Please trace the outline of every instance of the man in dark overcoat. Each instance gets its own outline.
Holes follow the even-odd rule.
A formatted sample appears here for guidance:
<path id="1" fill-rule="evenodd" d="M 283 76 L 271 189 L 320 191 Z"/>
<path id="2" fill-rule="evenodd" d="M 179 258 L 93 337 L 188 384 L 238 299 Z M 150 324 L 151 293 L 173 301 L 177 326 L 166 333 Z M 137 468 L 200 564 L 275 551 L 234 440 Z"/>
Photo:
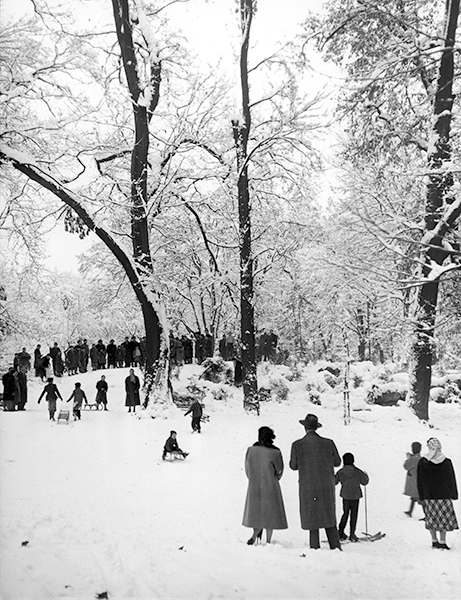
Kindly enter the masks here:
<path id="1" fill-rule="evenodd" d="M 335 480 L 334 467 L 341 465 L 341 460 L 335 444 L 332 440 L 321 437 L 315 431 L 321 426 L 316 415 L 308 414 L 300 423 L 305 426 L 306 435 L 292 444 L 290 463 L 290 468 L 299 472 L 299 491 L 301 528 L 310 531 L 310 547 L 316 549 L 320 548 L 319 533 L 319 528 L 325 528 L 329 543 L 331 549 L 341 548 L 336 522 L 335 497 Z"/>

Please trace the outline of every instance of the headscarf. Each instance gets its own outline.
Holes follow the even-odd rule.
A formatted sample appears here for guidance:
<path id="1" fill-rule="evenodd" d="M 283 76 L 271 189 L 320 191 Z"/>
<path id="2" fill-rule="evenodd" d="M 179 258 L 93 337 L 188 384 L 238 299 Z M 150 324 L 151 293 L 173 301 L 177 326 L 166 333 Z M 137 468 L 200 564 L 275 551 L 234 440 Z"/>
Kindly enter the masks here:
<path id="1" fill-rule="evenodd" d="M 447 458 L 441 453 L 442 448 L 441 443 L 437 438 L 433 437 L 427 441 L 427 445 L 429 450 L 426 455 L 426 459 L 436 464 L 440 464 L 442 462 Z"/>

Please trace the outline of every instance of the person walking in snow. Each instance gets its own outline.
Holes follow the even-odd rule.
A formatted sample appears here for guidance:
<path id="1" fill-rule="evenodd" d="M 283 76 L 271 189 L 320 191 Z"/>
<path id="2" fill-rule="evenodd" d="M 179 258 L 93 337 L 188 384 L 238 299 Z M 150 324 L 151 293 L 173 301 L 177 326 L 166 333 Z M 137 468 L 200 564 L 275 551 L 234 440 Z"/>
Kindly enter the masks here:
<path id="1" fill-rule="evenodd" d="M 177 432 L 173 430 L 170 431 L 170 435 L 166 441 L 163 450 L 162 459 L 165 461 L 167 454 L 178 454 L 184 457 L 187 457 L 189 453 L 182 450 L 179 447 L 177 439 Z"/>
<path id="2" fill-rule="evenodd" d="M 247 544 L 252 545 L 261 538 L 263 529 L 266 529 L 266 541 L 270 544 L 274 529 L 287 529 L 287 522 L 282 494 L 279 482 L 283 474 L 284 466 L 281 451 L 274 445 L 275 433 L 271 428 L 264 426 L 258 430 L 258 441 L 248 448 L 245 457 L 245 470 L 248 480 L 248 485 L 243 518 L 243 526 L 253 528 L 253 533 Z"/>
<path id="3" fill-rule="evenodd" d="M 55 421 L 54 414 L 55 416 L 57 398 L 63 399 L 57 387 L 53 382 L 53 378 L 49 377 L 45 386 L 38 400 L 39 405 L 44 395 L 45 399 L 48 403 L 49 416 L 50 420 Z"/>
<path id="4" fill-rule="evenodd" d="M 349 540 L 356 543 L 358 539 L 355 533 L 357 521 L 360 497 L 362 497 L 361 485 L 367 485 L 369 481 L 368 475 L 354 465 L 354 455 L 346 452 L 343 456 L 343 468 L 339 469 L 335 476 L 335 484 L 341 483 L 340 495 L 343 500 L 343 514 L 339 526 L 339 536 L 340 540 L 346 540 L 347 536 L 344 531 L 350 515 L 350 531 Z"/>
<path id="5" fill-rule="evenodd" d="M 129 407 L 128 412 L 136 411 L 136 406 L 140 405 L 140 397 L 139 393 L 140 387 L 140 381 L 138 377 L 134 374 L 134 369 L 130 368 L 129 375 L 125 380 L 126 400 L 125 405 Z"/>
<path id="6" fill-rule="evenodd" d="M 458 499 L 458 493 L 455 475 L 452 463 L 442 452 L 442 447 L 440 442 L 437 438 L 433 437 L 427 441 L 428 453 L 419 461 L 417 469 L 417 485 L 420 498 L 423 502 L 425 517 L 425 528 L 429 530 L 431 534 L 433 548 L 449 550 L 446 541 L 446 533 L 459 528 L 452 501 Z M 438 531 L 440 536 L 440 543 L 437 537 Z"/>
<path id="7" fill-rule="evenodd" d="M 302 529 L 310 531 L 310 549 L 320 549 L 319 528 L 325 528 L 329 544 L 331 549 L 341 548 L 336 521 L 335 496 L 335 480 L 334 467 L 339 467 L 341 460 L 337 449 L 333 440 L 321 437 L 315 431 L 322 426 L 316 415 L 308 414 L 305 419 L 298 421 L 305 427 L 306 435 L 292 444 L 290 462 L 290 468 L 299 472 L 299 494 L 301 525 Z"/>
<path id="8" fill-rule="evenodd" d="M 96 384 L 97 393 L 96 398 L 96 402 L 98 410 L 101 403 L 107 412 L 107 397 L 108 385 L 106 379 L 104 375 L 102 375 L 100 380 Z"/>
<path id="9" fill-rule="evenodd" d="M 405 483 L 404 495 L 409 496 L 410 498 L 410 504 L 409 509 L 404 513 L 410 517 L 411 517 L 415 504 L 420 503 L 417 485 L 417 470 L 418 464 L 421 459 L 421 443 L 417 442 L 412 442 L 412 453 L 407 452 L 405 461 L 403 466 L 407 473 Z"/>
<path id="10" fill-rule="evenodd" d="M 81 411 L 83 403 L 88 404 L 87 399 L 85 392 L 81 388 L 81 384 L 78 382 L 75 383 L 75 388 L 67 402 L 69 402 L 73 399 L 74 400 L 73 405 L 73 414 L 74 420 L 81 420 Z"/>
<path id="11" fill-rule="evenodd" d="M 186 416 L 192 412 L 192 420 L 191 422 L 192 432 L 198 431 L 196 432 L 201 433 L 201 420 L 203 413 L 203 409 L 201 404 L 199 400 L 195 400 L 192 404 L 189 409 L 184 416 Z"/>

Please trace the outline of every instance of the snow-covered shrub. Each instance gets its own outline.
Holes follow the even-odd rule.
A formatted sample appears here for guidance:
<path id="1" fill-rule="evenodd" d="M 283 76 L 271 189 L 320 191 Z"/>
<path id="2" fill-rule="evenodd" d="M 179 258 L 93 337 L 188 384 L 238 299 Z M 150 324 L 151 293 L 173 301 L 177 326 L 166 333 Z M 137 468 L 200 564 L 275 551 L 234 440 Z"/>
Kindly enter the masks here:
<path id="1" fill-rule="evenodd" d="M 332 388 L 336 387 L 337 386 L 339 382 L 339 378 L 334 375 L 327 370 L 323 371 L 323 376 L 327 384 Z"/>
<path id="2" fill-rule="evenodd" d="M 313 389 L 308 391 L 308 398 L 310 402 L 316 405 L 321 405 L 320 394 L 317 390 Z"/>
<path id="3" fill-rule="evenodd" d="M 214 400 L 221 401 L 226 401 L 229 397 L 229 391 L 223 387 L 220 387 L 217 389 L 212 390 L 212 395 Z"/>
<path id="4" fill-rule="evenodd" d="M 436 386 L 431 388 L 430 393 L 430 399 L 438 403 L 442 403 L 461 402 L 461 391 L 455 382 L 449 382 L 444 386 Z"/>
<path id="5" fill-rule="evenodd" d="M 355 374 L 352 379 L 354 388 L 358 388 L 362 386 L 364 382 L 364 378 L 357 374 Z"/>
<path id="6" fill-rule="evenodd" d="M 271 390 L 267 388 L 263 387 L 258 388 L 258 393 L 259 401 L 262 402 L 270 401 L 271 399 Z"/>
<path id="7" fill-rule="evenodd" d="M 284 382 L 282 378 L 270 378 L 269 382 L 271 389 L 271 395 L 279 402 L 287 400 L 289 391 L 288 385 Z"/>
<path id="8" fill-rule="evenodd" d="M 378 370 L 377 374 L 377 378 L 380 383 L 388 383 L 392 381 L 393 377 L 393 372 L 392 368 L 388 365 L 382 365 Z"/>
<path id="9" fill-rule="evenodd" d="M 195 377 L 194 377 L 189 380 L 189 382 L 185 388 L 176 390 L 173 393 L 173 400 L 176 405 L 183 408 L 185 407 L 189 407 L 191 403 L 197 400 L 200 402 L 203 400 L 207 392 L 207 387 L 203 384 L 199 383 Z"/>
<path id="10" fill-rule="evenodd" d="M 298 363 L 293 363 L 290 367 L 291 372 L 292 374 L 292 378 L 288 380 L 290 381 L 299 381 L 302 379 L 303 375 L 303 370 L 304 366 L 302 363 L 296 362 Z"/>
<path id="11" fill-rule="evenodd" d="M 191 379 L 189 383 L 186 388 L 190 396 L 195 400 L 201 400 L 205 397 L 206 393 L 206 387 L 194 379 Z"/>
<path id="12" fill-rule="evenodd" d="M 394 382 L 386 384 L 378 385 L 374 384 L 366 397 L 366 402 L 369 404 L 377 404 L 383 406 L 396 406 L 399 401 L 405 401 L 407 390 L 403 388 Z"/>
<path id="13" fill-rule="evenodd" d="M 443 387 L 437 386 L 430 389 L 430 399 L 438 403 L 445 403 L 447 400 L 448 395 L 447 390 Z"/>
<path id="14" fill-rule="evenodd" d="M 207 358 L 202 364 L 203 371 L 200 378 L 215 383 L 223 383 L 232 384 L 233 380 L 233 372 L 231 367 L 220 357 L 215 357 L 211 358 Z"/>
<path id="15" fill-rule="evenodd" d="M 329 364 L 327 363 L 318 368 L 319 372 L 323 371 L 327 371 L 335 377 L 339 377 L 341 373 L 341 367 L 336 364 L 337 363 L 333 363 Z"/>
<path id="16" fill-rule="evenodd" d="M 275 400 L 279 402 L 284 401 L 288 398 L 289 389 L 283 378 L 272 377 L 267 380 L 261 386 L 258 391 L 259 399 L 263 402 L 271 400 Z"/>

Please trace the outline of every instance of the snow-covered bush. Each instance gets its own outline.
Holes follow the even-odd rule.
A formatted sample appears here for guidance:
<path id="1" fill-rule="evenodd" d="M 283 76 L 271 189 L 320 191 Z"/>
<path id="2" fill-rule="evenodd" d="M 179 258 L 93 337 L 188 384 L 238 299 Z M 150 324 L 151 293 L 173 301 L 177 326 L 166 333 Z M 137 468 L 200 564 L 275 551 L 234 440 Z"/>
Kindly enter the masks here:
<path id="1" fill-rule="evenodd" d="M 312 389 L 308 391 L 308 398 L 310 402 L 316 405 L 321 405 L 320 394 L 318 390 Z"/>
<path id="2" fill-rule="evenodd" d="M 214 400 L 219 401 L 226 401 L 229 397 L 230 395 L 229 390 L 223 387 L 218 387 L 220 388 L 214 389 L 211 392 Z"/>
<path id="3" fill-rule="evenodd" d="M 430 399 L 438 403 L 444 403 L 447 401 L 447 397 L 448 395 L 447 390 L 443 387 L 435 386 L 437 387 L 432 387 L 430 390 Z"/>
<path id="4" fill-rule="evenodd" d="M 367 393 L 366 400 L 367 404 L 377 404 L 383 406 L 396 406 L 399 401 L 405 401 L 407 390 L 395 382 L 386 384 L 379 385 L 373 384 L 371 390 Z"/>
<path id="5" fill-rule="evenodd" d="M 220 357 L 214 357 L 212 358 L 207 358 L 202 364 L 203 371 L 200 378 L 215 383 L 223 383 L 232 384 L 233 380 L 233 369 Z"/>
<path id="6" fill-rule="evenodd" d="M 352 378 L 354 388 L 358 388 L 362 386 L 364 382 L 364 378 L 357 374 L 354 374 Z"/>
<path id="7" fill-rule="evenodd" d="M 339 382 L 339 378 L 327 370 L 323 371 L 323 376 L 326 383 L 332 388 L 336 387 L 337 386 Z"/>
<path id="8" fill-rule="evenodd" d="M 273 377 L 275 378 L 270 378 L 269 382 L 270 384 L 271 394 L 278 402 L 286 401 L 289 393 L 289 389 L 287 385 L 282 378 L 277 378 Z"/>

